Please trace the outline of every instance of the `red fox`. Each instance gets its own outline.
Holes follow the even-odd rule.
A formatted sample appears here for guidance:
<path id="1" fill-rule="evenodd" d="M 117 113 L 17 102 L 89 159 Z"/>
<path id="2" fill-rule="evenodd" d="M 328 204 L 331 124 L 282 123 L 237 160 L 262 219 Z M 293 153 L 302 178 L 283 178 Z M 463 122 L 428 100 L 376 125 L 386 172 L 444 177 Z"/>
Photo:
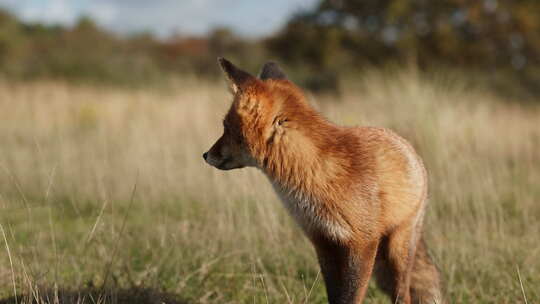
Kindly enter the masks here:
<path id="1" fill-rule="evenodd" d="M 240 69 L 224 58 L 217 60 L 229 81 L 233 95 L 233 102 L 223 122 L 224 133 L 203 157 L 207 163 L 221 170 L 227 170 L 249 166 L 259 168 L 269 179 L 282 202 L 303 230 L 314 246 L 326 286 L 329 304 L 361 303 L 365 296 L 369 280 L 373 272 L 380 287 L 391 296 L 394 303 L 443 303 L 439 272 L 431 260 L 421 236 L 423 219 L 427 200 L 427 177 L 422 161 L 408 142 L 391 131 L 383 128 L 367 127 L 342 127 L 331 123 L 310 106 L 301 90 L 288 79 L 276 63 L 270 62 L 264 65 L 258 78 Z"/>

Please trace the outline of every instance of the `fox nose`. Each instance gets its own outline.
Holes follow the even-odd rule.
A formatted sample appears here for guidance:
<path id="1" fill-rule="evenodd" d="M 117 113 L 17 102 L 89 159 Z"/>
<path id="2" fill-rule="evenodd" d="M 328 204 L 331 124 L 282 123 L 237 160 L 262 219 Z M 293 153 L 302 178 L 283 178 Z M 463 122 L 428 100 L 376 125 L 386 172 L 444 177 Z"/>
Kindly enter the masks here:
<path id="1" fill-rule="evenodd" d="M 205 161 L 207 158 L 208 152 L 204 152 L 206 153 L 203 153 L 203 157 Z"/>

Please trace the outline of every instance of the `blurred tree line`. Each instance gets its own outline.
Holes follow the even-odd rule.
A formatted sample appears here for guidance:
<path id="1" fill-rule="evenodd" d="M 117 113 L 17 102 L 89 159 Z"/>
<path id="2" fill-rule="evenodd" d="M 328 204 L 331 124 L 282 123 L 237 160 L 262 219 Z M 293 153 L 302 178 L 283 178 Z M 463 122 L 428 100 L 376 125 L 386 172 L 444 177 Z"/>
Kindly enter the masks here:
<path id="1" fill-rule="evenodd" d="M 241 38 L 225 28 L 216 29 L 205 37 L 173 36 L 166 39 L 159 39 L 148 33 L 120 37 L 100 28 L 89 18 L 81 18 L 74 27 L 51 26 L 22 23 L 6 11 L 0 11 L 0 73 L 7 77 L 20 79 L 51 78 L 130 84 L 151 83 L 175 75 L 192 74 L 213 78 L 218 71 L 215 64 L 216 56 L 227 56 L 254 71 L 268 58 L 276 59 L 291 67 L 295 79 L 313 89 L 339 91 L 340 76 L 358 72 L 367 66 L 404 65 L 427 71 L 440 68 L 464 70 L 469 74 L 490 82 L 495 88 L 518 87 L 530 93 L 540 94 L 540 0 L 322 0 L 315 9 L 298 13 L 292 17 L 282 30 L 270 37 L 257 40 Z"/>
<path id="2" fill-rule="evenodd" d="M 536 0 L 344 0 L 323 0 L 313 11 L 303 12 L 293 17 L 279 34 L 268 39 L 267 45 L 270 51 L 290 64 L 302 66 L 307 65 L 325 75 L 335 75 L 341 72 L 366 66 L 381 66 L 389 63 L 418 68 L 425 71 L 440 69 L 459 69 L 506 93 L 516 89 L 536 95 L 540 94 L 540 1 Z"/>
<path id="3" fill-rule="evenodd" d="M 115 84 L 137 85 L 155 83 L 171 76 L 188 74 L 206 76 L 212 76 L 218 72 L 216 68 L 216 57 L 226 55 L 248 64 L 258 59 L 251 56 L 252 52 L 261 54 L 262 43 L 243 40 L 227 29 L 216 29 L 206 37 L 173 36 L 164 40 L 147 33 L 141 33 L 127 37 L 121 37 L 98 27 L 90 18 L 82 17 L 73 27 L 53 26 L 38 24 L 29 24 L 21 22 L 7 11 L 0 10 L 0 75 L 14 79 L 59 78 L 74 81 L 91 81 Z"/>

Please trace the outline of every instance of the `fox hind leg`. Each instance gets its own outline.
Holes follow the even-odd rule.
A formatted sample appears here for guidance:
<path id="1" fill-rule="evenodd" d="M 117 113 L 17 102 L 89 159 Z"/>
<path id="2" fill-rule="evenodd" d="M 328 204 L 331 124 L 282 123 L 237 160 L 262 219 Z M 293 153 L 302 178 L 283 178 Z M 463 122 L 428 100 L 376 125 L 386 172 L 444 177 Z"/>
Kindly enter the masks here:
<path id="1" fill-rule="evenodd" d="M 424 212 L 420 209 L 418 214 L 414 217 L 395 228 L 387 235 L 381 241 L 376 261 L 375 274 L 379 287 L 391 297 L 394 303 L 407 304 L 411 303 L 411 291 L 410 287 L 411 281 L 411 277 L 416 249 L 422 225 Z"/>
<path id="2" fill-rule="evenodd" d="M 412 223 L 407 223 L 397 228 L 389 235 L 382 240 L 379 246 L 379 250 L 376 261 L 375 274 L 378 284 L 381 289 L 392 297 L 394 303 L 433 304 L 443 303 L 440 285 L 439 273 L 429 256 L 424 242 L 421 237 L 422 221 L 421 215 Z"/>

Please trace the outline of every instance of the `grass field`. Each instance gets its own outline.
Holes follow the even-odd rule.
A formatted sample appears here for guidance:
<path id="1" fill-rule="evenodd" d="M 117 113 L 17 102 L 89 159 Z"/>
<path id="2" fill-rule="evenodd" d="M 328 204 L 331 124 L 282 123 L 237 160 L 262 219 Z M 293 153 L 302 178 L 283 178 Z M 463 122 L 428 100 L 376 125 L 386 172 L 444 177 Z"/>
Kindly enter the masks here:
<path id="1" fill-rule="evenodd" d="M 186 78 L 169 88 L 138 90 L 77 86 L 54 82 L 20 84 L 0 81 L 0 303 L 325 303 L 326 296 L 313 249 L 279 203 L 267 180 L 255 169 L 219 171 L 205 164 L 201 156 L 221 134 L 221 120 L 231 100 L 224 84 Z M 510 103 L 454 80 L 439 76 L 426 79 L 411 72 L 395 72 L 390 76 L 374 70 L 345 85 L 342 97 L 312 97 L 313 103 L 332 120 L 347 125 L 372 125 L 390 127 L 411 141 L 424 159 L 430 176 L 430 201 L 425 232 L 430 251 L 444 275 L 449 303 L 538 303 L 540 299 L 540 106 Z M 368 303 L 391 303 L 373 285 L 368 294 Z"/>

